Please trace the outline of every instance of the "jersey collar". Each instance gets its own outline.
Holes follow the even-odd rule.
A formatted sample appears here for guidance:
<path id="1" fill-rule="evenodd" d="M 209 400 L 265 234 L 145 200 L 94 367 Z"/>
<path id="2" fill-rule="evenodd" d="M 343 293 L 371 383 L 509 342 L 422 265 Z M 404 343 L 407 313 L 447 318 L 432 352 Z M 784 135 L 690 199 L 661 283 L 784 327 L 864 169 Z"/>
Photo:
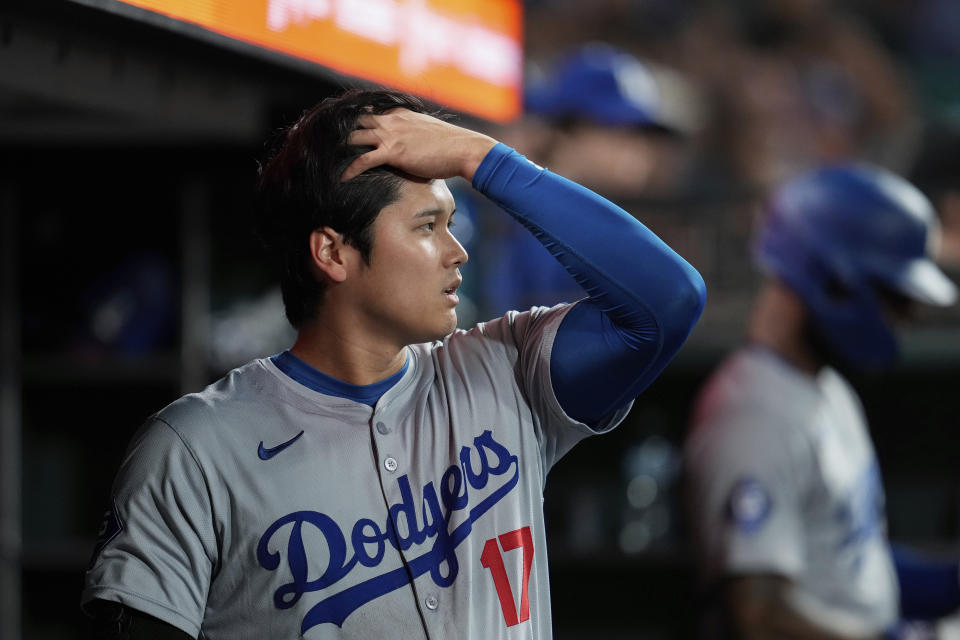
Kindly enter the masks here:
<path id="1" fill-rule="evenodd" d="M 409 349 L 403 367 L 396 373 L 383 380 L 367 385 L 356 385 L 336 379 L 311 366 L 288 350 L 270 357 L 271 362 L 281 371 L 295 381 L 312 390 L 323 394 L 347 399 L 373 407 L 381 397 L 399 381 L 407 371 L 410 361 Z"/>

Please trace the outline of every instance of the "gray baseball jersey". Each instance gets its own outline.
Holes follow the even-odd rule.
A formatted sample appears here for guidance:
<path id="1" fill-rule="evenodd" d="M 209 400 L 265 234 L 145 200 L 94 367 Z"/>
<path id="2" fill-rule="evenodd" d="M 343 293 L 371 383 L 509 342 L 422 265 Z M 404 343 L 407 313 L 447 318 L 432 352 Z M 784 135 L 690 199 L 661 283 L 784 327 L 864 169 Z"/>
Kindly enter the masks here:
<path id="1" fill-rule="evenodd" d="M 87 574 L 84 601 L 96 598 L 118 601 L 206 639 L 318 638 L 345 639 L 400 638 L 547 639 L 552 637 L 542 492 L 547 472 L 577 441 L 596 432 L 567 416 L 556 400 L 549 377 L 553 338 L 568 305 L 509 315 L 447 337 L 443 342 L 410 346 L 407 371 L 374 407 L 318 393 L 286 376 L 267 358 L 233 371 L 201 393 L 186 396 L 158 413 L 135 437 L 115 483 L 104 543 Z M 598 429 L 611 428 L 626 416 L 629 404 Z"/>
<path id="2" fill-rule="evenodd" d="M 701 397 L 685 450 L 690 510 L 707 585 L 716 585 L 723 575 L 772 573 L 788 577 L 796 584 L 796 605 L 827 627 L 843 633 L 866 634 L 887 630 L 898 618 L 898 587 L 885 531 L 882 488 L 875 456 L 859 401 L 849 384 L 834 370 L 827 368 L 814 378 L 800 372 L 766 349 L 749 346 L 728 359 L 711 379 Z"/>

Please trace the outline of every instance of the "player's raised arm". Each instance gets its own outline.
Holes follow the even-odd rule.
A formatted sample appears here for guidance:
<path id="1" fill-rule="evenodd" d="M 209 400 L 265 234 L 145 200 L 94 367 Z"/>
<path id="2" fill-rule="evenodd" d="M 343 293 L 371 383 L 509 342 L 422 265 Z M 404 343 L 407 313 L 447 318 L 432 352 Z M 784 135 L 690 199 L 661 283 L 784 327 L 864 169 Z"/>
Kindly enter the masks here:
<path id="1" fill-rule="evenodd" d="M 637 396 L 658 375 L 682 345 L 700 315 L 705 301 L 705 286 L 698 272 L 630 214 L 584 187 L 542 169 L 493 139 L 423 114 L 397 109 L 383 115 L 360 116 L 359 129 L 351 134 L 350 143 L 373 147 L 350 164 L 342 178 L 349 179 L 374 165 L 387 164 L 423 178 L 464 177 L 529 229 L 551 252 L 584 289 L 590 299 L 574 307 L 562 323 L 554 345 L 551 369 L 553 388 L 565 411 L 587 424 L 596 423 Z"/>
<path id="2" fill-rule="evenodd" d="M 554 343 L 550 371 L 555 394 L 567 414 L 587 424 L 597 424 L 645 390 L 678 351 L 702 312 L 705 301 L 705 286 L 698 272 L 630 214 L 591 191 L 535 165 L 501 143 L 489 152 L 473 178 L 474 186 L 505 209 L 536 236 L 584 289 L 590 299 L 577 304 L 564 318 Z"/>

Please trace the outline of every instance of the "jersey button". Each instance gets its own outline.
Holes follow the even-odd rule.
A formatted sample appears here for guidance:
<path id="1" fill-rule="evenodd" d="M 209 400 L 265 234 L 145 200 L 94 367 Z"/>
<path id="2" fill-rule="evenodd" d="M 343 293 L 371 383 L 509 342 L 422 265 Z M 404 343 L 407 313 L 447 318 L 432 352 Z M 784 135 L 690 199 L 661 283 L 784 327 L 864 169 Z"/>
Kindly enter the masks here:
<path id="1" fill-rule="evenodd" d="M 431 595 L 426 597 L 425 604 L 428 609 L 432 611 L 437 609 L 439 604 L 438 600 L 435 596 Z"/>
<path id="2" fill-rule="evenodd" d="M 384 466 L 387 471 L 392 472 L 396 471 L 398 464 L 396 460 L 392 457 L 388 457 L 383 461 Z"/>
<path id="3" fill-rule="evenodd" d="M 390 430 L 385 423 L 381 422 L 377 422 L 375 426 L 378 432 L 383 435 L 390 433 Z"/>

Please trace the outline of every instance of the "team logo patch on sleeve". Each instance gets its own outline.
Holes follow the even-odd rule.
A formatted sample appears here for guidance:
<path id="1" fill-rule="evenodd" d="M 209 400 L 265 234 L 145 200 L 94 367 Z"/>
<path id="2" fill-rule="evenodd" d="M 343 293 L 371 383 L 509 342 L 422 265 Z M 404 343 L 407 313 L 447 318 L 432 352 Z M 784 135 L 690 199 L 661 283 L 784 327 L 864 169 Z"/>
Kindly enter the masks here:
<path id="1" fill-rule="evenodd" d="M 768 518 L 772 508 L 772 501 L 769 493 L 759 481 L 750 477 L 744 477 L 737 482 L 730 493 L 727 508 L 727 515 L 730 521 L 742 531 L 746 533 L 753 533 L 760 529 Z"/>
<path id="2" fill-rule="evenodd" d="M 112 501 L 110 507 L 104 513 L 103 520 L 98 532 L 98 536 L 92 556 L 88 568 L 92 568 L 103 549 L 123 530 L 123 524 L 114 501 Z"/>

